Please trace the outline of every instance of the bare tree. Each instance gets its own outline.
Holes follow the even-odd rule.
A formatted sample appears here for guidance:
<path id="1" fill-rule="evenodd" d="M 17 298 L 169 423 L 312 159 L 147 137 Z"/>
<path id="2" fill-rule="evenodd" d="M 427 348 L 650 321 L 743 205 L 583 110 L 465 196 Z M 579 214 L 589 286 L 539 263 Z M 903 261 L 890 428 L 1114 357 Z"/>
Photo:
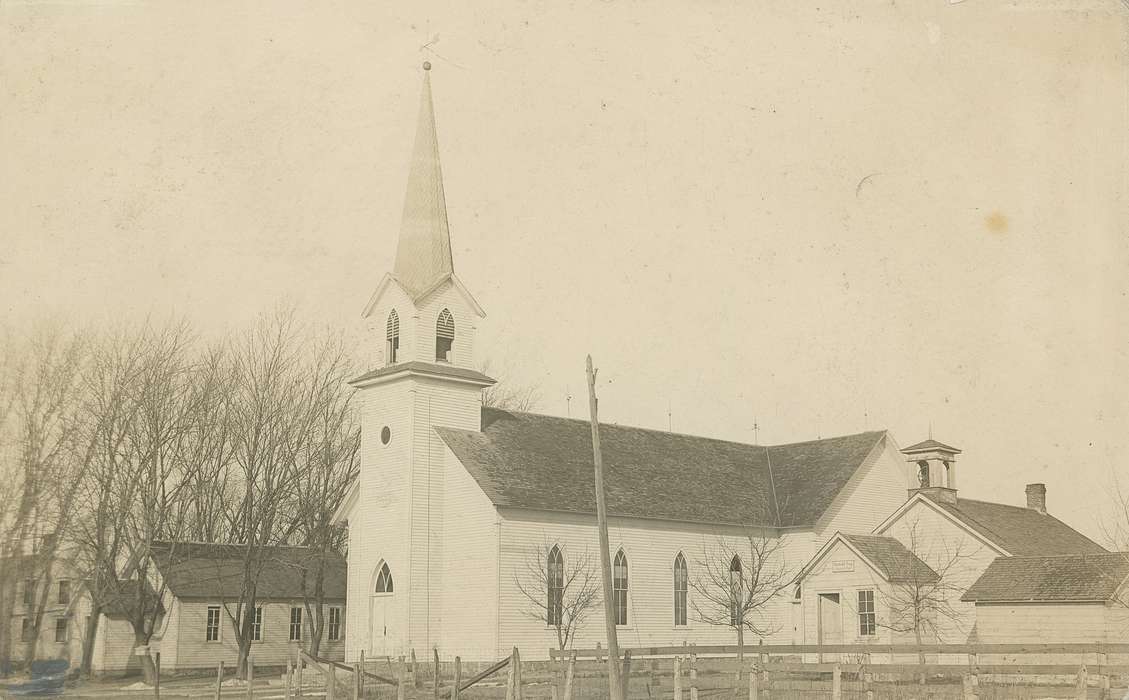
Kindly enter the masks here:
<path id="1" fill-rule="evenodd" d="M 26 618 L 30 621 L 30 635 L 23 654 L 23 661 L 30 664 L 35 657 L 46 597 L 46 588 L 50 585 L 58 536 L 72 512 L 71 503 L 79 470 L 74 459 L 76 452 L 76 419 L 72 400 L 86 355 L 86 336 L 66 330 L 61 323 L 51 321 L 34 328 L 22 344 L 9 339 L 0 382 L 0 524 L 4 532 L 0 544 L 0 634 L 0 669 L 10 668 L 12 634 L 9 627 L 16 601 L 15 589 L 20 581 L 29 581 L 34 593 Z"/>
<path id="2" fill-rule="evenodd" d="M 514 573 L 514 584 L 531 605 L 524 613 L 554 629 L 560 650 L 568 649 L 576 632 L 590 613 L 600 604 L 600 585 L 597 568 L 586 548 L 578 552 L 566 552 L 550 541 L 528 549 L 521 569 Z"/>
<path id="3" fill-rule="evenodd" d="M 510 372 L 504 366 L 499 370 L 494 368 L 491 360 L 487 360 L 479 365 L 479 371 L 496 379 L 497 383 L 485 389 L 482 394 L 483 406 L 510 411 L 525 412 L 536 410 L 541 399 L 539 388 L 534 385 L 527 385 L 519 383 L 512 379 Z"/>
<path id="4" fill-rule="evenodd" d="M 748 530 L 743 537 L 733 540 L 718 536 L 713 546 L 703 546 L 704 554 L 697 562 L 689 579 L 689 587 L 695 592 L 689 603 L 697 618 L 707 624 L 733 628 L 736 634 L 738 647 L 743 647 L 746 631 L 758 637 L 769 636 L 779 627 L 767 612 L 771 601 L 795 580 L 784 555 L 785 546 L 782 539 L 757 530 Z"/>
<path id="5" fill-rule="evenodd" d="M 915 557 L 928 566 L 910 565 L 894 554 L 876 555 L 878 565 L 893 574 L 884 597 L 883 614 L 876 616 L 876 625 L 896 633 L 913 635 L 916 644 L 921 645 L 925 641 L 943 641 L 947 627 L 964 628 L 963 614 L 955 604 L 966 590 L 960 583 L 960 567 L 970 557 L 960 542 L 950 543 L 939 539 L 930 547 L 919 533 L 917 522 L 911 522 L 906 533 L 908 541 L 902 543 Z M 919 653 L 919 662 L 925 664 L 925 653 Z"/>

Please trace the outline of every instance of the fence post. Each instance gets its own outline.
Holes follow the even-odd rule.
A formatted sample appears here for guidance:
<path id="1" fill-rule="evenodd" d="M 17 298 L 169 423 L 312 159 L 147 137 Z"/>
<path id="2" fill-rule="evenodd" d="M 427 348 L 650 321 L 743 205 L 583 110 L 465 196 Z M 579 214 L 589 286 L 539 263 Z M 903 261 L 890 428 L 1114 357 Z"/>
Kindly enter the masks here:
<path id="1" fill-rule="evenodd" d="M 461 680 L 461 658 L 457 655 L 455 658 L 454 683 L 452 694 L 452 700 L 459 700 Z"/>
<path id="2" fill-rule="evenodd" d="M 832 700 L 842 700 L 841 677 L 841 668 L 840 663 L 837 662 L 834 666 L 832 680 Z"/>
<path id="3" fill-rule="evenodd" d="M 681 656 L 676 656 L 673 661 L 673 700 L 682 700 L 682 678 L 681 674 L 682 658 Z"/>
<path id="4" fill-rule="evenodd" d="M 160 675 L 161 671 L 160 658 L 160 653 L 159 651 L 154 654 L 155 675 L 154 690 L 155 699 L 160 700 Z"/>
<path id="5" fill-rule="evenodd" d="M 221 659 L 217 666 L 217 677 L 215 689 L 215 700 L 220 700 L 221 696 L 223 676 L 224 674 L 224 663 Z"/>
<path id="6" fill-rule="evenodd" d="M 364 651 L 362 648 L 359 653 L 359 662 L 361 671 L 359 675 L 360 679 L 360 685 L 359 689 L 362 694 L 364 690 L 365 679 L 364 675 L 365 665 L 365 658 Z"/>
<path id="7" fill-rule="evenodd" d="M 362 671 L 363 667 L 356 663 L 353 667 L 353 700 L 360 700 L 361 696 L 361 685 Z"/>
<path id="8" fill-rule="evenodd" d="M 434 668 L 433 691 L 433 697 L 438 700 L 441 675 L 439 665 L 440 661 L 437 647 L 433 647 L 433 664 Z"/>
<path id="9" fill-rule="evenodd" d="M 573 682 L 576 660 L 576 653 L 574 649 L 570 654 L 566 674 L 564 687 L 563 700 L 571 700 Z"/>
<path id="10" fill-rule="evenodd" d="M 748 675 L 748 684 L 749 700 L 759 700 L 759 671 L 757 666 L 754 662 Z"/>
<path id="11" fill-rule="evenodd" d="M 763 637 L 759 642 L 760 651 L 758 657 L 759 671 L 762 675 L 758 682 L 767 692 L 769 686 L 768 665 L 768 656 L 763 650 Z"/>
<path id="12" fill-rule="evenodd" d="M 418 687 L 417 660 L 415 651 L 413 647 L 410 651 L 410 666 L 408 672 L 408 682 L 413 687 Z"/>
<path id="13" fill-rule="evenodd" d="M 697 656 L 692 650 L 689 659 L 689 669 L 690 691 L 690 700 L 698 700 L 698 689 L 696 685 L 697 675 L 697 667 L 696 669 Z"/>
<path id="14" fill-rule="evenodd" d="M 627 700 L 628 698 L 631 660 L 631 649 L 624 650 L 621 678 L 622 693 L 621 694 L 622 700 Z"/>
<path id="15" fill-rule="evenodd" d="M 297 659 L 296 657 L 297 670 L 296 697 L 301 697 L 302 692 L 304 661 L 301 656 L 301 652 L 299 648 L 295 647 L 297 651 Z"/>
<path id="16" fill-rule="evenodd" d="M 512 700 L 514 699 L 515 661 L 517 657 L 517 648 L 514 646 L 509 662 L 507 675 L 505 700 Z"/>
<path id="17" fill-rule="evenodd" d="M 336 693 L 336 667 L 331 663 L 328 664 L 328 676 L 326 680 L 326 700 L 334 700 Z"/>
<path id="18" fill-rule="evenodd" d="M 293 669 L 292 660 L 288 652 L 287 656 L 286 671 L 285 683 L 284 700 L 290 700 L 292 692 L 292 677 Z"/>
<path id="19" fill-rule="evenodd" d="M 1100 699 L 1107 700 L 1110 696 L 1110 675 L 1104 668 L 1108 663 L 1108 656 L 1104 651 L 1098 653 L 1097 656 L 1100 690 Z"/>
<path id="20" fill-rule="evenodd" d="M 246 697 L 250 700 L 253 698 L 254 666 L 253 661 L 253 656 L 248 652 L 247 659 L 247 688 Z"/>
<path id="21" fill-rule="evenodd" d="M 523 700 L 522 677 L 522 670 L 520 658 L 520 653 L 518 648 L 514 647 L 511 663 L 514 668 L 514 696 L 513 700 Z"/>
<path id="22" fill-rule="evenodd" d="M 405 696 L 405 666 L 403 656 L 399 657 L 399 663 L 396 668 L 397 677 L 396 678 L 396 696 L 397 700 L 404 700 Z"/>
<path id="23" fill-rule="evenodd" d="M 1077 674 L 1076 683 L 1076 699 L 1085 700 L 1087 696 L 1088 678 L 1088 672 L 1085 664 L 1082 664 Z"/>

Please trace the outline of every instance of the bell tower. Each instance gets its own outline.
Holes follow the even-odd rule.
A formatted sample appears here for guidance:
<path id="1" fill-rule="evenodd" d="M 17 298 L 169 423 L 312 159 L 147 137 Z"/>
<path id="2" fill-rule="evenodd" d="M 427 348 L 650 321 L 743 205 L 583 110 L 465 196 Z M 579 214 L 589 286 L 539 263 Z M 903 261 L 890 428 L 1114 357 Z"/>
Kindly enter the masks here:
<path id="1" fill-rule="evenodd" d="M 444 504 L 447 476 L 447 448 L 434 428 L 481 429 L 482 390 L 495 381 L 473 368 L 475 327 L 485 313 L 455 274 L 438 148 L 429 63 L 424 63 L 422 93 L 393 270 L 384 275 L 362 313 L 368 328 L 369 371 L 352 380 L 361 419 L 360 465 L 355 504 L 349 516 L 349 598 L 346 652 L 348 657 L 402 654 L 413 648 L 429 649 L 438 642 L 442 624 L 442 599 L 444 563 Z"/>
<path id="2" fill-rule="evenodd" d="M 908 490 L 910 498 L 917 493 L 924 493 L 936 501 L 955 504 L 957 500 L 956 473 L 955 462 L 960 450 L 935 440 L 930 436 L 927 440 L 900 450 L 911 467 L 911 482 L 915 485 Z"/>

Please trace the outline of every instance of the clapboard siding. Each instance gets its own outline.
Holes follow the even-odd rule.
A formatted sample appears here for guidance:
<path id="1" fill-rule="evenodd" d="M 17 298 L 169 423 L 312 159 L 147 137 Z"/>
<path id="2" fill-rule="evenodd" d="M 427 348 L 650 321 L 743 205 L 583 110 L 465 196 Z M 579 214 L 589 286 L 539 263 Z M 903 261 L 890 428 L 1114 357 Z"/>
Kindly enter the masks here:
<path id="1" fill-rule="evenodd" d="M 852 534 L 868 534 L 907 500 L 907 486 L 905 461 L 891 438 L 885 435 L 878 443 L 834 500 L 826 512 L 817 522 L 815 548 L 819 548 L 837 532 Z"/>
<path id="2" fill-rule="evenodd" d="M 442 631 L 439 641 L 440 649 L 457 651 L 468 658 L 484 659 L 499 656 L 497 638 L 498 575 L 498 544 L 499 516 L 494 506 L 450 451 L 445 449 L 444 548 L 443 581 L 450 583 L 442 588 Z"/>
<path id="3" fill-rule="evenodd" d="M 919 501 L 912 504 L 897 520 L 886 527 L 881 534 L 895 538 L 936 571 L 945 571 L 946 584 L 964 593 L 999 554 L 998 550 L 953 521 L 928 502 Z M 946 643 L 959 643 L 966 640 L 976 621 L 976 610 L 973 604 L 955 600 L 948 603 L 957 615 L 957 620 L 940 620 L 942 641 Z"/>
<path id="4" fill-rule="evenodd" d="M 446 445 L 434 430 L 435 425 L 467 430 L 478 430 L 481 420 L 481 394 L 477 387 L 437 379 L 413 378 L 413 450 L 417 457 L 412 467 L 411 498 L 410 602 L 411 618 L 406 643 L 408 647 L 429 649 L 439 640 L 442 627 L 444 540 L 444 510 Z"/>
<path id="5" fill-rule="evenodd" d="M 880 626 L 874 635 L 861 635 L 857 609 L 858 591 L 869 590 L 875 592 L 875 611 L 879 621 L 886 622 L 889 617 L 888 584 L 862 559 L 838 540 L 802 580 L 799 618 L 801 635 L 798 642 L 804 644 L 815 644 L 820 642 L 819 629 L 819 594 L 840 594 L 840 618 L 842 635 L 837 644 L 890 643 L 889 630 Z"/>
<path id="6" fill-rule="evenodd" d="M 977 630 L 978 641 L 984 643 L 1096 643 L 1110 641 L 1124 641 L 1124 637 L 1109 638 L 1110 607 L 1101 603 L 1082 604 L 981 604 L 976 606 Z"/>
<path id="7" fill-rule="evenodd" d="M 412 466 L 414 385 L 410 379 L 404 378 L 361 390 L 357 397 L 362 422 L 358 500 L 349 517 L 348 600 L 355 603 L 349 607 L 347 618 L 346 644 L 349 656 L 354 659 L 362 649 L 371 656 L 374 652 L 371 636 L 371 600 L 377 567 L 387 561 L 397 586 L 396 594 L 390 602 L 390 626 L 397 634 L 406 636 L 409 566 L 409 540 L 406 534 L 409 528 Z M 386 446 L 380 439 L 383 427 L 390 428 L 391 440 Z"/>
<path id="8" fill-rule="evenodd" d="M 219 601 L 180 601 L 179 628 L 176 670 L 214 668 L 221 660 L 230 665 L 238 661 L 238 643 L 234 626 Z M 263 615 L 262 641 L 252 643 L 250 652 L 256 665 L 284 665 L 290 649 L 289 628 L 291 606 L 303 608 L 302 648 L 308 649 L 312 635 L 310 621 L 301 601 L 262 603 Z M 206 641 L 206 623 L 208 606 L 221 605 L 220 640 L 211 642 Z M 329 642 L 327 634 L 323 639 L 319 655 L 339 660 L 345 658 L 343 641 Z M 324 605 L 327 620 L 331 605 Z"/>
<path id="9" fill-rule="evenodd" d="M 673 614 L 673 564 L 680 550 L 688 561 L 690 579 L 697 578 L 699 562 L 710 557 L 717 558 L 723 544 L 738 551 L 749 548 L 746 534 L 739 528 L 628 519 L 609 518 L 609 533 L 612 555 L 622 547 L 629 561 L 629 624 L 619 631 L 620 644 L 628 646 L 677 644 L 686 641 L 702 644 L 733 643 L 737 637 L 733 628 L 712 626 L 695 618 L 692 587 L 688 626 L 675 626 Z M 561 545 L 567 564 L 571 557 L 588 555 L 596 573 L 599 569 L 598 537 L 593 516 L 502 510 L 500 590 L 500 641 L 503 649 L 518 646 L 536 659 L 546 655 L 549 648 L 557 646 L 555 630 L 529 616 L 536 609 L 518 588 L 516 577 L 525 576 L 527 558 L 549 543 Z M 789 597 L 792 591 L 786 589 L 766 611 L 764 622 L 776 632 L 764 641 L 782 644 L 791 641 Z M 810 554 L 810 533 L 786 534 L 782 558 L 792 569 L 799 569 Z M 602 608 L 595 607 L 575 640 L 576 647 L 590 647 L 603 640 Z"/>

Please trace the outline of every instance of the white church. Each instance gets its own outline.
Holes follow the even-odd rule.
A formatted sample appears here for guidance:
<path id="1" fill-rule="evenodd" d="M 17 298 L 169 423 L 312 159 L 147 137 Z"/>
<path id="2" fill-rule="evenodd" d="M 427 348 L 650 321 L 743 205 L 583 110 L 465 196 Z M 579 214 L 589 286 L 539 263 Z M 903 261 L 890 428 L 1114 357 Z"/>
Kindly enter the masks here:
<path id="1" fill-rule="evenodd" d="M 543 658 L 558 638 L 518 586 L 531 555 L 550 550 L 555 564 L 586 555 L 598 563 L 591 439 L 588 421 L 484 408 L 481 392 L 495 381 L 474 369 L 475 329 L 486 314 L 454 272 L 427 63 L 422 98 L 394 269 L 383 277 L 362 313 L 383 351 L 377 367 L 353 380 L 362 417 L 361 474 L 334 517 L 349 527 L 346 639 L 346 658 L 439 652 L 469 660 L 497 660 L 517 645 L 528 658 Z M 887 608 L 908 572 L 949 571 L 936 561 L 959 549 L 967 561 L 954 574 L 965 589 L 1000 558 L 1103 555 L 1105 550 L 1045 512 L 1045 488 L 1028 486 L 1028 508 L 957 498 L 957 450 L 932 439 L 902 450 L 887 431 L 875 431 L 784 445 L 756 445 L 606 424 L 601 428 L 614 576 L 614 606 L 621 646 L 736 643 L 734 628 L 707 624 L 695 616 L 695 568 L 722 544 L 738 552 L 748 548 L 749 534 L 781 543 L 777 555 L 790 572 L 788 586 L 759 612 L 765 643 L 848 643 L 892 640 Z M 964 618 L 953 622 L 946 643 L 992 634 L 976 621 L 982 606 L 1015 604 L 997 590 L 997 599 L 952 601 Z M 603 610 L 595 608 L 572 642 L 578 649 L 604 642 Z"/>

